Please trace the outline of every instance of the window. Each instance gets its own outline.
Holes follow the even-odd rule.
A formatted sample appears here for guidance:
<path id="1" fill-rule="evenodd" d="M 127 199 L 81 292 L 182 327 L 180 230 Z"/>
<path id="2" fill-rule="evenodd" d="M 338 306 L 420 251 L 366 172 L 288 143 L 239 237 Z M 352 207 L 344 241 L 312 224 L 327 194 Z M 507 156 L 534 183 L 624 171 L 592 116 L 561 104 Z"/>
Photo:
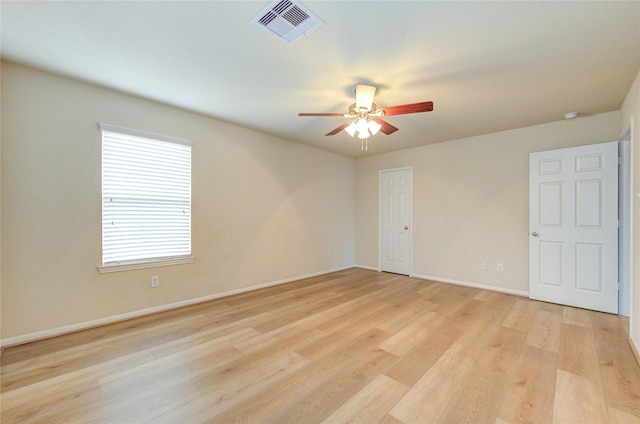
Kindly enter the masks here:
<path id="1" fill-rule="evenodd" d="M 191 142 L 147 134 L 100 123 L 102 134 L 102 265 L 99 272 L 107 272 L 155 266 L 192 262 L 191 251 Z"/>

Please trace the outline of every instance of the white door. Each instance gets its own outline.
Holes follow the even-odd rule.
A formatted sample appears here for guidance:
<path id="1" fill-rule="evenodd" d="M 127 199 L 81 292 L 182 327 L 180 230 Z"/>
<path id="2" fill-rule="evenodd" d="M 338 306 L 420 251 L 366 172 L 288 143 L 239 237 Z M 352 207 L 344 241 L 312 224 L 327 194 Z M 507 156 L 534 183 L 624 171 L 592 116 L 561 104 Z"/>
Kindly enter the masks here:
<path id="1" fill-rule="evenodd" d="M 530 227 L 529 231 L 530 271 L 529 293 L 531 298 L 556 303 L 617 314 L 618 307 L 618 142 L 611 142 L 594 145 L 534 153 L 530 153 Z"/>
<path id="2" fill-rule="evenodd" d="M 379 263 L 380 271 L 384 271 L 407 275 L 411 275 L 411 219 L 412 197 L 412 169 L 407 167 L 402 169 L 386 170 L 380 172 L 380 200 Z"/>

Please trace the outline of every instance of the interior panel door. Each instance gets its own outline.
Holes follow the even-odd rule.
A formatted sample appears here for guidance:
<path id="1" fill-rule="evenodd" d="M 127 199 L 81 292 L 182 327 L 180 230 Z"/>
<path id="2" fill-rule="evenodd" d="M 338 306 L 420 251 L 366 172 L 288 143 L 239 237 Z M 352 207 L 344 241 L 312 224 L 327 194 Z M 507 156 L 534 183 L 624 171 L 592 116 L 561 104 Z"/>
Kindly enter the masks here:
<path id="1" fill-rule="evenodd" d="M 390 272 L 407 275 L 411 275 L 411 225 L 412 191 L 412 172 L 410 168 L 380 171 L 380 201 L 379 264 L 380 270 Z"/>
<path id="2" fill-rule="evenodd" d="M 617 142 L 599 144 L 530 154 L 530 226 L 529 233 L 530 275 L 529 290 L 530 298 L 611 313 L 618 313 L 618 147 Z"/>

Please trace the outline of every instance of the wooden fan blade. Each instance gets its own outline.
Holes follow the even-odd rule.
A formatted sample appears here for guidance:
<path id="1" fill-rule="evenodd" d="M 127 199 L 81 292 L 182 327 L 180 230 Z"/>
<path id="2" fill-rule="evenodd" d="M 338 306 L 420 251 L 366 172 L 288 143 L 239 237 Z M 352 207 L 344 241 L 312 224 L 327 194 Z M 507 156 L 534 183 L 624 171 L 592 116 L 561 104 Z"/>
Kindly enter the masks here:
<path id="1" fill-rule="evenodd" d="M 341 117 L 345 115 L 342 113 L 299 113 L 298 116 L 337 116 Z"/>
<path id="2" fill-rule="evenodd" d="M 383 108 L 384 112 L 384 116 L 389 116 L 405 114 L 417 113 L 424 112 L 428 112 L 433 110 L 433 102 L 429 101 L 428 102 L 424 102 L 402 105 L 387 107 Z"/>
<path id="3" fill-rule="evenodd" d="M 324 135 L 326 136 L 330 136 L 335 135 L 339 133 L 343 130 L 349 125 L 350 125 L 350 122 L 346 122 L 344 123 L 330 132 Z"/>
<path id="4" fill-rule="evenodd" d="M 399 130 L 398 129 L 398 128 L 379 118 L 375 118 L 374 121 L 381 125 L 382 125 L 380 132 L 385 133 L 383 134 L 389 135 Z"/>

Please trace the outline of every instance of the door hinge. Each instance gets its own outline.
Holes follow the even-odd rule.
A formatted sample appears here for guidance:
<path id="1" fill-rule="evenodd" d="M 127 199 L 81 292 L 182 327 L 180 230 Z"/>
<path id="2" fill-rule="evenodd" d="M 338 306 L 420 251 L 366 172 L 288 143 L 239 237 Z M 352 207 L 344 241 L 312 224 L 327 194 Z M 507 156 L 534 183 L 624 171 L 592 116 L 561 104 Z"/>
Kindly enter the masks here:
<path id="1" fill-rule="evenodd" d="M 618 228 L 621 228 L 622 226 L 622 221 L 623 220 L 619 219 L 618 218 L 617 223 Z"/>
<path id="2" fill-rule="evenodd" d="M 622 157 L 620 155 L 618 158 L 618 165 L 621 165 L 623 161 Z"/>
<path id="3" fill-rule="evenodd" d="M 617 286 L 618 291 L 622 291 L 623 289 L 623 285 L 620 281 L 619 283 L 618 281 Z"/>

